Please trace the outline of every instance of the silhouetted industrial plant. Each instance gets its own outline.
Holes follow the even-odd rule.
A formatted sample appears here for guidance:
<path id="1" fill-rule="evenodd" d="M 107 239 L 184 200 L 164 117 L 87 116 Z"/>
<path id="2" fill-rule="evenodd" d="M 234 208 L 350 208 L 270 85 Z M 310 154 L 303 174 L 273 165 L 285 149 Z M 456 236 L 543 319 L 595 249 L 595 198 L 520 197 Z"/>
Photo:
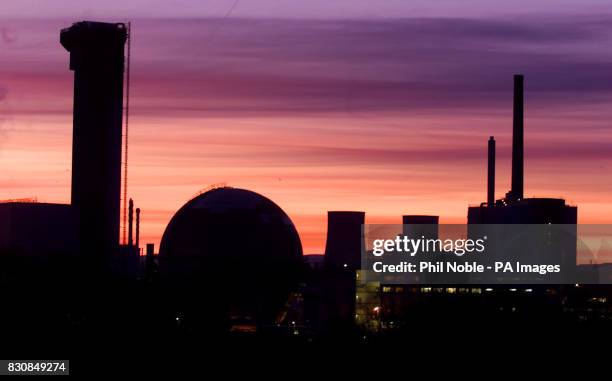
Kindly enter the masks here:
<path id="1" fill-rule="evenodd" d="M 83 21 L 61 31 L 60 43 L 69 53 L 69 67 L 74 73 L 74 92 L 71 205 L 11 201 L 0 204 L 0 286 L 14 294 L 15 303 L 0 316 L 0 326 L 14 328 L 5 340 L 17 346 L 26 346 L 23 335 L 42 343 L 60 328 L 69 341 L 86 346 L 94 338 L 109 341 L 126 335 L 139 342 L 176 338 L 201 337 L 224 339 L 239 337 L 307 341 L 338 338 L 360 340 L 404 334 L 409 323 L 434 324 L 450 314 L 466 322 L 548 320 L 567 321 L 612 319 L 612 308 L 607 299 L 594 307 L 587 301 L 609 297 L 609 288 L 568 285 L 515 287 L 499 286 L 386 285 L 360 282 L 365 211 L 329 211 L 325 255 L 303 255 L 300 238 L 289 216 L 271 200 L 252 191 L 227 187 L 215 187 L 191 199 L 175 213 L 164 233 L 157 256 L 151 243 L 141 252 L 141 220 L 147 213 L 128 199 L 127 240 L 120 244 L 122 140 L 124 106 L 125 44 L 129 37 L 126 24 Z M 524 76 L 514 76 L 514 92 L 511 189 L 503 198 L 495 199 L 495 138 L 489 137 L 486 202 L 467 208 L 467 224 L 577 224 L 577 206 L 570 206 L 561 198 L 524 198 L 523 119 Z M 398 224 L 403 223 L 403 234 L 438 238 L 439 216 L 398 214 Z M 28 303 L 34 293 L 42 303 Z"/>

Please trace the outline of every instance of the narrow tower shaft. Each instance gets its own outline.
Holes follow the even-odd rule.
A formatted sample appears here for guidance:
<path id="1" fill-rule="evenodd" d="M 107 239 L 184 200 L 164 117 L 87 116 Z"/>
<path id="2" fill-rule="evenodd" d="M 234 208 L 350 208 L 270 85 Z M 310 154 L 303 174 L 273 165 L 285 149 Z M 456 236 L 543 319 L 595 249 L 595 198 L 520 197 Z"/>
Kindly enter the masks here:
<path id="1" fill-rule="evenodd" d="M 128 219 L 128 246 L 131 247 L 133 246 L 133 229 L 134 209 L 134 204 L 132 199 L 129 200 Z"/>
<path id="2" fill-rule="evenodd" d="M 524 178 L 524 151 L 523 147 L 524 137 L 524 108 L 523 87 L 524 79 L 523 75 L 514 75 L 513 126 L 512 164 L 511 190 L 509 196 L 510 201 L 516 201 L 524 198 L 523 192 L 524 188 L 523 180 Z"/>
<path id="3" fill-rule="evenodd" d="M 140 208 L 136 208 L 136 225 L 135 242 L 135 246 L 139 249 L 140 228 Z"/>
<path id="4" fill-rule="evenodd" d="M 496 145 L 495 140 L 493 136 L 491 136 L 488 142 L 488 161 L 487 184 L 487 206 L 493 207 L 495 203 L 495 177 Z"/>

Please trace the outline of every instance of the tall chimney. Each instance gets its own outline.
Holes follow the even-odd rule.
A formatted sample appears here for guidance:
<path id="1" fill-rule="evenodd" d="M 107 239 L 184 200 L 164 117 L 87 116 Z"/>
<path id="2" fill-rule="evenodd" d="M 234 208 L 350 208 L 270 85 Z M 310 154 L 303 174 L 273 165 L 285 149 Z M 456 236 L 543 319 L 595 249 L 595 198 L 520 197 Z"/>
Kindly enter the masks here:
<path id="1" fill-rule="evenodd" d="M 135 244 L 136 248 L 140 249 L 139 248 L 139 244 L 140 226 L 140 208 L 136 208 L 136 229 Z"/>
<path id="2" fill-rule="evenodd" d="M 493 207 L 495 203 L 495 172 L 496 150 L 496 145 L 495 140 L 493 136 L 490 136 L 488 143 L 488 161 L 487 184 L 487 207 Z"/>
<path id="3" fill-rule="evenodd" d="M 128 215 L 128 246 L 131 247 L 133 246 L 133 224 L 134 204 L 132 199 L 129 200 Z"/>
<path id="4" fill-rule="evenodd" d="M 523 178 L 524 174 L 523 170 L 524 152 L 523 146 L 524 136 L 524 128 L 523 124 L 524 118 L 524 113 L 523 82 L 524 78 L 523 75 L 514 75 L 513 126 L 512 166 L 512 173 L 510 197 L 511 202 L 523 199 Z"/>
<path id="5" fill-rule="evenodd" d="M 70 68 L 74 73 L 72 176 L 71 203 L 76 210 L 79 220 L 81 251 L 104 262 L 119 247 L 119 224 L 121 173 L 121 155 L 123 96 L 124 46 L 128 34 L 124 24 L 82 21 L 62 30 L 60 36 L 60 42 L 65 49 L 70 52 Z"/>

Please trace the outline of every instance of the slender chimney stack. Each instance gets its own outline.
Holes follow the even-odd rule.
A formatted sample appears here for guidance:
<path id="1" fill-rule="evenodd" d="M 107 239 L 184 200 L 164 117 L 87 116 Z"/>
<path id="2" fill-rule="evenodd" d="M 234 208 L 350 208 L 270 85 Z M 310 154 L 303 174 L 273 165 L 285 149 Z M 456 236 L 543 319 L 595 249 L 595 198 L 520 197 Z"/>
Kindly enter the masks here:
<path id="1" fill-rule="evenodd" d="M 524 128 L 523 124 L 524 118 L 524 110 L 523 83 L 524 79 L 523 75 L 514 75 L 513 126 L 512 164 L 512 170 L 511 189 L 508 198 L 512 201 L 523 199 L 523 175 L 523 163 L 524 151 L 523 147 L 524 135 Z"/>
<path id="2" fill-rule="evenodd" d="M 488 161 L 487 184 L 487 207 L 493 207 L 495 203 L 495 172 L 496 150 L 496 144 L 495 140 L 493 136 L 491 136 L 488 142 Z"/>
<path id="3" fill-rule="evenodd" d="M 140 226 L 140 208 L 136 208 L 136 228 L 135 245 L 138 249 L 139 248 L 139 244 Z"/>
<path id="4" fill-rule="evenodd" d="M 129 200 L 128 219 L 128 246 L 131 247 L 133 246 L 133 220 L 134 208 L 134 204 L 132 199 Z"/>

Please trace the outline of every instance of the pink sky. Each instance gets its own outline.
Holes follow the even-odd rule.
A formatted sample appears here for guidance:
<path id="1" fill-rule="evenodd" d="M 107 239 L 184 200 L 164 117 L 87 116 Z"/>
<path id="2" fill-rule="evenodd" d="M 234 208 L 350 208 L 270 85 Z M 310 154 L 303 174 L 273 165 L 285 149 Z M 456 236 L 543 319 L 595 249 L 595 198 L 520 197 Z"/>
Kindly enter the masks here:
<path id="1" fill-rule="evenodd" d="M 484 201 L 487 136 L 495 135 L 498 141 L 497 196 L 501 197 L 509 187 L 512 74 L 519 72 L 526 74 L 526 196 L 562 197 L 579 206 L 580 223 L 611 223 L 611 191 L 612 135 L 610 131 L 612 91 L 611 13 L 570 15 L 569 5 L 567 15 L 516 17 L 421 18 L 354 20 L 328 18 L 291 20 L 261 18 L 256 13 L 247 18 L 205 19 L 134 19 L 133 72 L 129 193 L 143 212 L 142 241 L 157 243 L 172 214 L 199 190 L 217 182 L 249 189 L 267 196 L 281 206 L 297 225 L 306 253 L 321 253 L 325 244 L 326 210 L 364 210 L 369 223 L 400 223 L 402 214 L 439 214 L 443 223 L 465 223 L 468 205 Z M 36 196 L 41 201 L 70 202 L 72 76 L 68 68 L 68 55 L 59 44 L 59 29 L 77 20 L 69 13 L 62 18 L 0 19 L 0 166 L 4 174 L 0 181 L 0 199 Z M 96 16 L 113 10 L 89 12 Z"/>

